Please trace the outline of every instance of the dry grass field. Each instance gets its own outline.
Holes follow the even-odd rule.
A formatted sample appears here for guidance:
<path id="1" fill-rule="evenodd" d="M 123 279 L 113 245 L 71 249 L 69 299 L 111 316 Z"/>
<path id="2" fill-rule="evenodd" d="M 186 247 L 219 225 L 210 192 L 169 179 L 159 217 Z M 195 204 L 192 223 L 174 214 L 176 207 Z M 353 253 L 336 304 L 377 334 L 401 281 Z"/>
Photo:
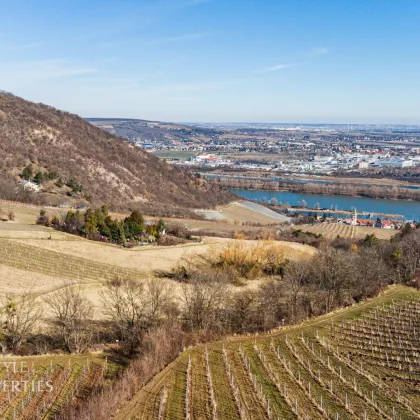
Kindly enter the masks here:
<path id="1" fill-rule="evenodd" d="M 223 220 L 232 223 L 240 224 L 247 223 L 258 223 L 262 225 L 277 224 L 281 223 L 281 218 L 286 218 L 278 215 L 273 211 L 265 208 L 261 205 L 244 201 L 238 201 L 218 208 L 217 211 L 212 210 L 200 211 L 197 212 L 209 219 L 216 220 Z M 251 208 L 247 204 L 255 206 Z"/>
<path id="2" fill-rule="evenodd" d="M 319 223 L 312 225 L 301 225 L 297 227 L 304 232 L 310 232 L 323 235 L 326 239 L 334 239 L 338 236 L 351 239 L 362 239 L 369 234 L 374 234 L 379 239 L 389 239 L 399 231 L 395 230 L 391 230 L 372 227 L 359 226 L 355 226 L 333 223 Z"/>
<path id="3" fill-rule="evenodd" d="M 15 212 L 15 222 L 0 222 L 0 270 L 1 280 L 0 295 L 30 291 L 40 296 L 52 292 L 58 288 L 80 284 L 84 293 L 93 303 L 96 308 L 96 314 L 100 318 L 100 301 L 99 296 L 103 281 L 119 276 L 137 279 L 153 279 L 155 270 L 167 271 L 176 267 L 180 262 L 200 254 L 215 253 L 233 240 L 214 237 L 203 237 L 201 242 L 168 247 L 151 245 L 129 249 L 114 245 L 90 241 L 83 238 L 56 231 L 51 228 L 42 227 L 35 224 L 40 208 L 4 203 L 0 203 L 0 207 L 5 211 Z M 315 249 L 306 245 L 284 242 L 275 242 L 286 258 L 297 259 L 314 254 Z M 221 222 L 182 219 L 189 228 L 210 229 L 245 227 Z M 171 283 L 176 294 L 180 286 L 172 280 L 155 279 L 158 281 L 167 281 Z M 245 241 L 250 248 L 255 245 L 256 241 Z M 251 282 L 248 287 L 255 287 L 259 282 Z"/>

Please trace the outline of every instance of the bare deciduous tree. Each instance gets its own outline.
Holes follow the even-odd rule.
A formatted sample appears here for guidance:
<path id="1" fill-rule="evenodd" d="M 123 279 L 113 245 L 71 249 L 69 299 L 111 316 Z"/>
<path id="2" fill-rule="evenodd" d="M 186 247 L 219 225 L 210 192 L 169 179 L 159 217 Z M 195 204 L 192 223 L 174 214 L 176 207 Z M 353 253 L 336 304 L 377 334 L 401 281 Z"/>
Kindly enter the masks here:
<path id="1" fill-rule="evenodd" d="M 50 296 L 44 299 L 49 306 L 52 313 L 57 331 L 65 346 L 68 351 L 79 353 L 85 351 L 91 342 L 91 334 L 90 323 L 93 315 L 92 304 L 89 300 L 82 296 L 81 286 L 74 286 L 70 285 L 55 292 Z"/>
<path id="2" fill-rule="evenodd" d="M 264 331 L 277 326 L 280 321 L 286 314 L 286 309 L 284 303 L 284 290 L 280 281 L 276 280 L 272 280 L 262 284 L 259 290 L 259 310 L 260 326 Z"/>
<path id="3" fill-rule="evenodd" d="M 290 317 L 292 322 L 296 322 L 298 317 L 298 303 L 300 295 L 308 281 L 308 277 L 310 272 L 310 264 L 306 261 L 293 261 L 288 265 L 284 279 L 284 285 L 285 293 L 288 298 L 289 305 L 290 309 Z"/>
<path id="4" fill-rule="evenodd" d="M 325 309 L 328 313 L 332 308 L 334 304 L 340 304 L 341 294 L 344 287 L 350 287 L 349 283 L 352 279 L 352 274 L 355 268 L 353 263 L 354 259 L 350 253 L 332 248 L 328 248 L 319 252 L 319 254 L 312 260 L 312 274 L 318 285 L 319 289 L 325 292 Z"/>
<path id="5" fill-rule="evenodd" d="M 354 281 L 355 285 L 354 296 L 354 300 L 361 300 L 361 299 L 374 296 L 382 287 L 392 282 L 392 278 L 394 274 L 386 263 L 379 247 L 364 247 L 358 254 L 356 260 L 357 269 L 353 271 Z"/>
<path id="6" fill-rule="evenodd" d="M 420 288 L 420 231 L 416 230 L 411 232 L 403 237 L 400 243 L 401 249 L 401 254 L 399 258 L 399 263 L 398 272 L 400 277 L 403 282 L 409 283 L 415 279 L 417 288 Z"/>
<path id="7" fill-rule="evenodd" d="M 201 330 L 206 331 L 210 329 L 217 329 L 219 323 L 222 307 L 223 309 L 227 296 L 227 284 L 223 281 L 211 281 L 207 278 L 203 282 L 198 276 L 191 280 L 189 284 L 184 284 L 182 288 L 183 318 L 188 329 L 195 331 Z"/>
<path id="8" fill-rule="evenodd" d="M 243 332 L 258 330 L 258 298 L 255 292 L 248 290 L 242 292 L 238 292 L 233 295 L 228 306 L 229 320 L 229 329 L 235 333 L 245 333 Z"/>
<path id="9" fill-rule="evenodd" d="M 118 337 L 126 345 L 126 349 L 130 354 L 136 348 L 141 341 L 141 338 L 147 327 L 147 308 L 145 298 L 145 286 L 143 282 L 127 279 L 116 278 L 105 283 L 105 289 L 101 294 L 104 311 L 113 324 L 117 331 Z"/>
<path id="10" fill-rule="evenodd" d="M 7 349 L 7 345 L 9 345 L 12 352 L 18 351 L 23 342 L 28 338 L 36 324 L 42 316 L 42 311 L 35 299 L 34 294 L 26 293 L 20 296 L 12 295 L 7 295 L 5 298 L 2 310 L 3 338 L 5 339 L 0 344 L 3 352 Z"/>
<path id="11" fill-rule="evenodd" d="M 148 318 L 150 325 L 157 325 L 163 318 L 167 313 L 168 306 L 173 302 L 173 290 L 169 283 L 162 280 L 151 279 L 147 281 L 145 293 L 146 305 L 146 314 Z"/>

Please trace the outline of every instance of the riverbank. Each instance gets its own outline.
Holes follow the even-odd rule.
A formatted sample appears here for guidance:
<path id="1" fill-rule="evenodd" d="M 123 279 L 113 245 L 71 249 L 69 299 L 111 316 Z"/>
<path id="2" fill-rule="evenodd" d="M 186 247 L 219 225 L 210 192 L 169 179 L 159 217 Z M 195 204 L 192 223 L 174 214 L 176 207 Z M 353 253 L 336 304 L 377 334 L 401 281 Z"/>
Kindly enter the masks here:
<path id="1" fill-rule="evenodd" d="M 420 202 L 415 201 L 364 197 L 320 194 L 313 194 L 285 191 L 279 192 L 279 191 L 241 189 L 231 189 L 232 192 L 245 199 L 263 203 L 281 204 L 286 207 L 297 206 L 301 207 L 325 209 L 340 210 L 351 210 L 356 208 L 358 212 L 364 212 L 369 214 L 371 218 L 379 217 L 379 215 L 400 215 L 405 220 L 420 220 Z"/>

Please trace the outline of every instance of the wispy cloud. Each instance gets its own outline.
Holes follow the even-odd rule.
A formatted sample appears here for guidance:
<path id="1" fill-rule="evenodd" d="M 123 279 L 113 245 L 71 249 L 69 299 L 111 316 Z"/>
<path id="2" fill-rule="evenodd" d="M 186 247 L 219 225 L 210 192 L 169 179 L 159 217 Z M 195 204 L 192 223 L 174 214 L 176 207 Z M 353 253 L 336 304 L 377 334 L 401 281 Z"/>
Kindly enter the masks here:
<path id="1" fill-rule="evenodd" d="M 315 47 L 310 50 L 310 51 L 306 53 L 306 57 L 301 57 L 302 59 L 301 61 L 293 63 L 283 64 L 279 64 L 258 70 L 253 73 L 263 73 L 274 72 L 289 68 L 291 67 L 298 66 L 302 65 L 302 64 L 310 62 L 310 58 L 315 56 L 324 55 L 329 53 L 329 49 L 325 47 Z"/>
<path id="2" fill-rule="evenodd" d="M 317 55 L 323 55 L 328 53 L 329 51 L 329 49 L 325 47 L 315 47 L 317 48 L 313 48 L 309 54 L 310 55 L 312 56 Z"/>
<path id="3" fill-rule="evenodd" d="M 16 80 L 19 79 L 44 79 L 68 77 L 88 74 L 96 72 L 96 69 L 86 66 L 80 66 L 65 60 L 38 60 L 40 61 L 12 62 L 0 62 L 0 77 Z"/>
<path id="4" fill-rule="evenodd" d="M 284 69 L 289 68 L 293 66 L 293 64 L 279 64 L 277 65 L 271 66 L 266 68 L 255 71 L 255 73 L 263 73 L 279 71 Z"/>

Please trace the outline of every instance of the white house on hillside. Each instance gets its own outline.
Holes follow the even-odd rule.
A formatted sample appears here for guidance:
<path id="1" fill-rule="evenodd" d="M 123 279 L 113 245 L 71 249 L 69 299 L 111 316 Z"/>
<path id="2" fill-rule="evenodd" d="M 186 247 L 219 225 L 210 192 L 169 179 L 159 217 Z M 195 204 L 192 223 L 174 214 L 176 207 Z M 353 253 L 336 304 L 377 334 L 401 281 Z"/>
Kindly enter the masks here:
<path id="1" fill-rule="evenodd" d="M 20 182 L 19 181 L 19 185 L 23 186 L 24 190 L 26 190 L 38 192 L 40 188 L 41 187 L 37 184 L 30 181 L 25 180 Z"/>

